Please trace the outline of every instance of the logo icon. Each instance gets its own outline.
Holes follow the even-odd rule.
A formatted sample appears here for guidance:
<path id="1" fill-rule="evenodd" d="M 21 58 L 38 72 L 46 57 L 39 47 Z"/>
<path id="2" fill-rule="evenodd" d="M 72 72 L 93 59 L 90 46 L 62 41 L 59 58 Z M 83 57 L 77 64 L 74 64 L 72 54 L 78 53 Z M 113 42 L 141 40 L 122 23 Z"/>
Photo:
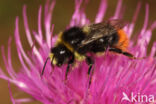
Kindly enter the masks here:
<path id="1" fill-rule="evenodd" d="M 121 93 L 123 94 L 123 97 L 121 101 L 125 100 L 131 102 L 131 100 L 130 100 L 125 92 Z"/>

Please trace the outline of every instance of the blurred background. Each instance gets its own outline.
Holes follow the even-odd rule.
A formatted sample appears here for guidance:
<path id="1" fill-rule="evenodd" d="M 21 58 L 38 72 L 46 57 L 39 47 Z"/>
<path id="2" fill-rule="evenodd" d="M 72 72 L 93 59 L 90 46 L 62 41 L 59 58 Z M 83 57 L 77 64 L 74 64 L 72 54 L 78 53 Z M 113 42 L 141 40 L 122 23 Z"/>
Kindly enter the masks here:
<path id="1" fill-rule="evenodd" d="M 40 5 L 44 6 L 46 0 L 0 0 L 0 46 L 4 46 L 5 48 L 5 52 L 7 55 L 7 46 L 9 37 L 12 37 L 13 41 L 12 42 L 12 55 L 13 67 L 16 69 L 20 68 L 20 66 L 17 54 L 13 36 L 14 34 L 15 24 L 15 20 L 16 16 L 19 16 L 19 23 L 21 39 L 23 40 L 22 43 L 25 50 L 25 51 L 29 51 L 30 47 L 28 47 L 28 42 L 24 39 L 26 39 L 25 34 L 23 23 L 22 11 L 24 3 L 27 7 L 27 13 L 29 24 L 30 29 L 33 30 L 37 30 L 37 19 L 38 9 Z M 51 21 L 55 24 L 55 28 L 54 33 L 58 33 L 59 31 L 64 30 L 66 26 L 69 22 L 74 11 L 74 0 L 56 0 L 56 5 L 53 14 L 53 21 Z M 140 10 L 139 16 L 137 20 L 135 31 L 136 33 L 142 27 L 145 15 L 145 4 L 148 3 L 150 7 L 149 10 L 149 24 L 156 20 L 156 14 L 155 12 L 156 8 L 155 3 L 156 5 L 156 0 L 141 0 L 139 1 L 142 2 L 141 12 Z M 129 21 L 131 21 L 133 15 L 135 11 L 137 4 L 139 0 L 123 0 L 123 4 L 125 7 L 126 11 L 124 15 L 124 20 Z M 11 104 L 8 87 L 8 82 L 1 79 L 0 80 L 0 104 Z M 93 24 L 99 6 L 100 0 L 90 0 L 90 1 L 87 6 L 86 11 L 87 16 L 91 21 Z M 116 9 L 117 0 L 107 0 L 108 2 L 108 6 L 105 18 L 103 19 L 105 20 L 114 15 L 115 7 Z M 14 97 L 17 98 L 29 97 L 30 96 L 18 90 L 15 86 L 11 85 L 12 92 Z M 153 33 L 152 39 L 149 45 L 148 52 L 150 52 L 151 47 L 154 41 L 156 41 L 156 30 L 154 30 Z M 0 65 L 4 71 L 5 72 L 6 72 L 2 58 L 1 51 L 0 54 Z M 28 103 L 31 104 L 39 104 L 39 102 L 35 102 Z"/>

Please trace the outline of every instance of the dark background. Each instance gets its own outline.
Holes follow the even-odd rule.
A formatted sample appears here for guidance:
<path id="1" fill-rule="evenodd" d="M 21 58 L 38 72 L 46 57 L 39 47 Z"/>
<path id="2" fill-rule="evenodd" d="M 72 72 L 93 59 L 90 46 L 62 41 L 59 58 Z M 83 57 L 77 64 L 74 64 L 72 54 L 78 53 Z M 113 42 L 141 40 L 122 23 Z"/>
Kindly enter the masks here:
<path id="1" fill-rule="evenodd" d="M 25 39 L 25 33 L 23 24 L 23 20 L 22 13 L 23 5 L 26 4 L 27 6 L 27 12 L 30 30 L 37 30 L 37 17 L 39 5 L 45 6 L 44 5 L 44 4 L 46 0 L 0 0 L 0 46 L 4 45 L 6 53 L 7 51 L 7 45 L 9 36 L 13 37 L 15 25 L 15 20 L 16 16 L 19 16 L 19 20 L 20 30 L 21 39 L 26 41 L 22 41 L 23 46 L 25 50 L 30 50 L 30 46 L 29 48 L 27 42 Z M 74 0 L 56 0 L 56 5 L 53 14 L 53 21 L 51 21 L 55 24 L 55 28 L 54 33 L 58 33 L 59 31 L 64 30 L 66 26 L 71 18 L 72 14 L 74 11 Z M 142 6 L 136 25 L 135 32 L 141 28 L 143 24 L 145 12 L 145 5 L 147 2 L 150 6 L 149 19 L 149 23 L 152 23 L 155 19 L 156 21 L 156 14 L 155 12 L 156 8 L 155 3 L 156 5 L 156 0 L 140 0 L 142 2 Z M 0 80 L 0 103 L 3 104 L 11 104 L 11 102 L 8 89 L 8 82 L 1 79 Z M 124 16 L 124 20 L 129 21 L 131 21 L 133 14 L 135 11 L 137 4 L 139 0 L 127 0 L 123 0 L 123 5 L 125 5 L 126 9 L 126 13 Z M 89 4 L 88 4 L 86 9 L 87 17 L 93 22 L 99 6 L 100 0 L 90 0 Z M 105 20 L 109 19 L 109 17 L 114 15 L 115 7 L 116 9 L 117 0 L 108 0 L 108 8 L 106 13 Z M 15 69 L 18 69 L 20 66 L 17 54 L 15 47 L 14 41 L 13 39 L 12 50 L 12 55 L 13 65 Z M 17 98 L 29 97 L 29 95 L 25 94 L 17 89 L 15 86 L 11 86 L 14 97 Z M 152 38 L 152 41 L 150 42 L 148 52 L 149 52 L 153 42 L 156 40 L 156 31 L 154 30 Z M 5 69 L 4 64 L 2 60 L 1 51 L 0 54 L 0 66 L 4 69 Z M 33 102 L 30 104 L 37 104 L 40 102 Z"/>

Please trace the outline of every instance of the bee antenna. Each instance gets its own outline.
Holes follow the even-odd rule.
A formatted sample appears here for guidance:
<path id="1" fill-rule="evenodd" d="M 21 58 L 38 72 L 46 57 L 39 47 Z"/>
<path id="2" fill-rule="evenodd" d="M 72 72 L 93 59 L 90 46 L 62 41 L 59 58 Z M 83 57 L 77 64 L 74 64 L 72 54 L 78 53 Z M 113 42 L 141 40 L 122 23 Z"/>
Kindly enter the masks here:
<path id="1" fill-rule="evenodd" d="M 51 58 L 49 57 L 48 56 L 44 64 L 41 74 L 41 76 L 43 76 L 46 64 L 47 64 L 47 61 Z"/>

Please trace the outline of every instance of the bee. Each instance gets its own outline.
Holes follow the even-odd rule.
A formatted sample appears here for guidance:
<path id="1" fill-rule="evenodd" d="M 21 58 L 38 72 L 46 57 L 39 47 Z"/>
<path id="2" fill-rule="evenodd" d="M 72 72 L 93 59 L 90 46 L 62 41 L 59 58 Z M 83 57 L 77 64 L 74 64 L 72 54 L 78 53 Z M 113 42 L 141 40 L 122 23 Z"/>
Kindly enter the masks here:
<path id="1" fill-rule="evenodd" d="M 75 61 L 75 60 L 80 61 L 86 61 L 89 67 L 88 70 L 88 75 L 90 75 L 91 70 L 94 63 L 94 60 L 90 57 L 92 56 L 88 56 L 88 53 L 98 54 L 99 53 L 103 53 L 107 51 L 107 50 L 113 52 L 124 55 L 130 58 L 135 58 L 134 55 L 133 55 L 127 51 L 129 40 L 126 34 L 123 29 L 124 25 L 125 27 L 125 22 L 124 22 L 120 20 L 109 20 L 101 23 L 93 24 L 88 25 L 80 27 L 79 26 L 75 26 L 68 29 L 58 35 L 58 38 L 54 47 L 52 47 L 48 58 L 47 59 L 44 65 L 41 75 L 43 75 L 45 69 L 45 65 L 46 65 L 48 59 L 50 59 L 52 66 L 57 66 L 59 67 L 63 65 L 63 64 L 67 64 L 66 74 L 66 78 L 67 77 L 69 70 L 71 66 Z"/>

